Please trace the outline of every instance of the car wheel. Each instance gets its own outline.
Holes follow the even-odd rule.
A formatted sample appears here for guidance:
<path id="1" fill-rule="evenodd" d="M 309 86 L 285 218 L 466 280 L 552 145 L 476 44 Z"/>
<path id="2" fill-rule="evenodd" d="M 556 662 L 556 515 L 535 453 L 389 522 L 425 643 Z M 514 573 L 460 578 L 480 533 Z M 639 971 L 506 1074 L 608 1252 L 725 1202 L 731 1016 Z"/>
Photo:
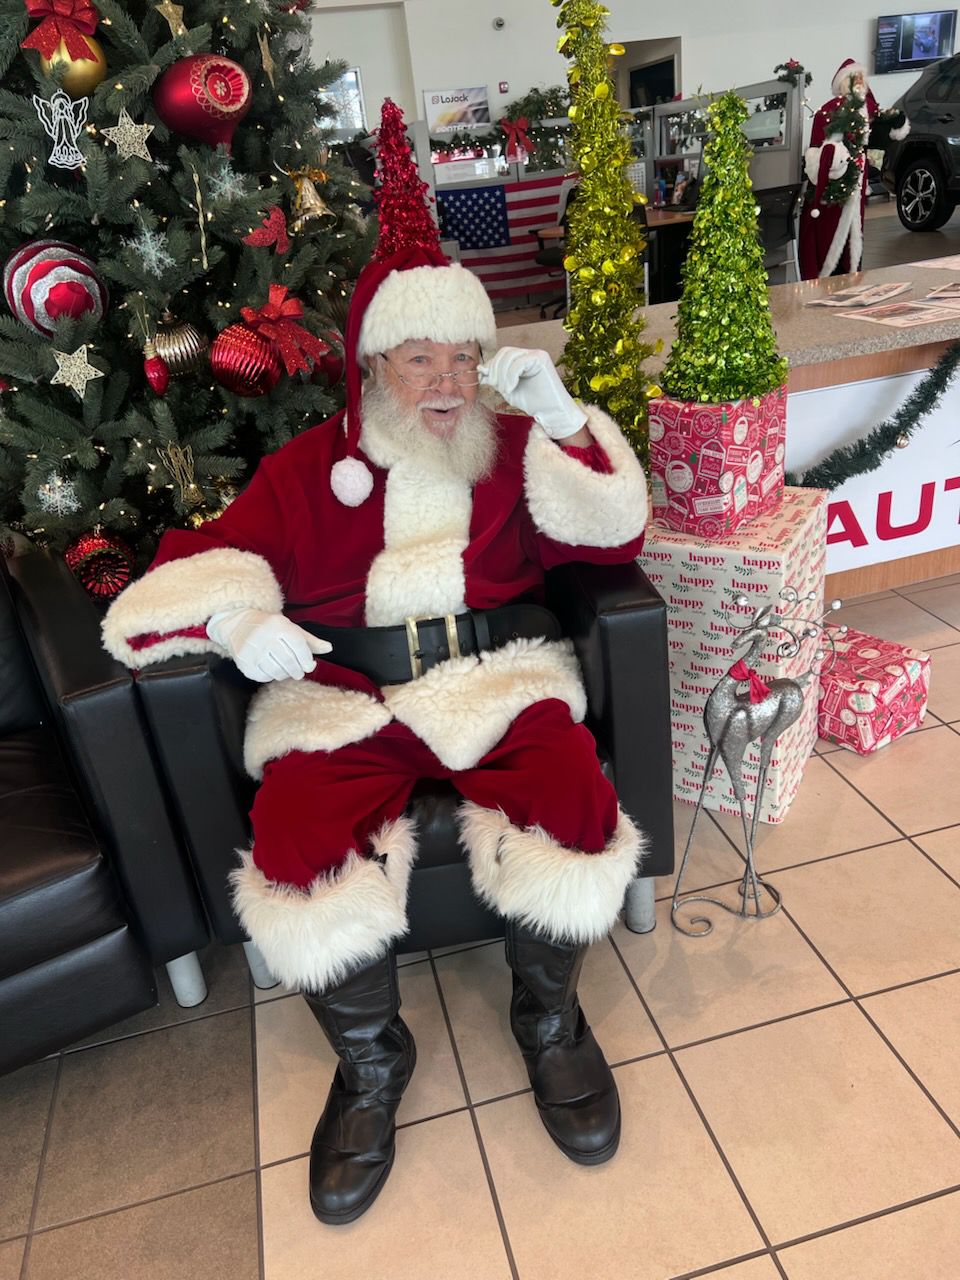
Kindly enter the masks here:
<path id="1" fill-rule="evenodd" d="M 933 231 L 943 226 L 952 214 L 953 204 L 947 195 L 942 171 L 937 161 L 926 156 L 910 162 L 903 170 L 897 181 L 897 210 L 902 226 L 913 232 Z"/>

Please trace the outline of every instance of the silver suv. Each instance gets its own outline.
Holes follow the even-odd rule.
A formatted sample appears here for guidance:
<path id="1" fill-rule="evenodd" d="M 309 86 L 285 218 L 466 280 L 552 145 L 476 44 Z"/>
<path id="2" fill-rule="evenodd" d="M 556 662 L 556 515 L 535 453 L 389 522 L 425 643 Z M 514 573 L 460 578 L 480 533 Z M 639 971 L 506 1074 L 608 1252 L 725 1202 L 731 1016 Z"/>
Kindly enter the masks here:
<path id="1" fill-rule="evenodd" d="M 906 139 L 887 143 L 882 168 L 882 182 L 896 197 L 899 220 L 910 232 L 932 231 L 944 225 L 951 216 L 960 197 L 960 54 L 928 66 L 916 83 L 893 105 L 904 110 L 912 128 Z"/>

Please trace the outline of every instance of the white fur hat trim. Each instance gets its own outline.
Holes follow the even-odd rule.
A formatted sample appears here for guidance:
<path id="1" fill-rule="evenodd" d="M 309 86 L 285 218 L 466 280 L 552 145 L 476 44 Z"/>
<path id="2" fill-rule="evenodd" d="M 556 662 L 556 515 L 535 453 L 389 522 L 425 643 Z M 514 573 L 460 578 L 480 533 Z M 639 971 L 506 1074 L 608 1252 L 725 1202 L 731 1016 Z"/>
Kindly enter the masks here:
<path id="1" fill-rule="evenodd" d="M 866 67 L 855 61 L 838 70 L 831 83 L 831 89 L 834 96 L 845 96 L 849 91 L 850 78 L 858 74 L 862 75 L 866 85 L 867 79 L 867 71 Z"/>
<path id="2" fill-rule="evenodd" d="M 490 300 L 478 278 L 458 263 L 445 267 L 426 266 L 391 272 L 374 295 L 363 316 L 356 355 L 363 357 L 388 351 L 408 340 L 425 339 L 444 343 L 479 342 L 485 355 L 496 348 L 496 324 Z"/>
<path id="3" fill-rule="evenodd" d="M 342 504 L 351 507 L 356 507 L 362 504 L 371 493 L 373 485 L 373 476 L 367 466 L 359 459 L 349 455 L 335 463 L 331 469 L 330 483 L 333 493 Z"/>

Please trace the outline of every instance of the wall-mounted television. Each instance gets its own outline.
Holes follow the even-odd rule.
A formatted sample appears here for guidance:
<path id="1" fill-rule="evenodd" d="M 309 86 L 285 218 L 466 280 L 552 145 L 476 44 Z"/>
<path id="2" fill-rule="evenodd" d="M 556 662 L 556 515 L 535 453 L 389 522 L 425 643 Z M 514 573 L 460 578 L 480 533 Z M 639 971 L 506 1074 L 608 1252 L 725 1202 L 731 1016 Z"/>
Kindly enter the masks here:
<path id="1" fill-rule="evenodd" d="M 909 70 L 921 70 L 933 62 L 951 56 L 954 50 L 957 10 L 946 10 L 878 17 L 875 53 L 875 71 L 879 74 Z"/>

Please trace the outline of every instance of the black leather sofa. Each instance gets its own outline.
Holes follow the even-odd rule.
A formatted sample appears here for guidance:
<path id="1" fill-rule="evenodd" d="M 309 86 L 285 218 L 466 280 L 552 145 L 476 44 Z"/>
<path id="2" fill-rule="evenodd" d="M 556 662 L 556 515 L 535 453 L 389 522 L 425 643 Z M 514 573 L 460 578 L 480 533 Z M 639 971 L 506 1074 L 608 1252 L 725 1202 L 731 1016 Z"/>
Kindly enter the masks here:
<path id="1" fill-rule="evenodd" d="M 191 861 L 158 771 L 149 732 L 131 673 L 102 650 L 99 612 L 60 556 L 36 549 L 7 560 L 3 566 L 5 603 L 39 679 L 44 720 L 57 733 L 100 847 L 108 857 L 123 894 L 134 915 L 138 937 L 152 965 L 165 965 L 179 1003 L 198 1004 L 207 994 L 196 954 L 210 936 Z"/>
<path id="2" fill-rule="evenodd" d="M 548 574 L 548 602 L 575 645 L 582 666 L 589 704 L 588 722 L 597 739 L 601 760 L 616 785 L 622 805 L 650 837 L 641 876 L 627 893 L 627 924 L 640 933 L 653 928 L 653 876 L 671 874 L 674 862 L 666 606 L 637 565 L 595 566 L 575 563 Z M 243 941 L 244 935 L 232 911 L 227 890 L 227 874 L 236 864 L 235 849 L 249 845 L 248 813 L 254 787 L 242 768 L 242 741 L 247 707 L 255 687 L 228 662 L 204 656 L 173 659 L 142 670 L 136 683 L 152 732 L 160 765 L 192 857 L 212 929 L 223 942 Z M 411 878 L 409 908 L 410 930 L 398 949 L 414 951 L 499 936 L 503 922 L 475 900 L 453 819 L 458 797 L 447 784 L 421 784 L 410 803 L 420 834 L 418 859 Z"/>
<path id="3" fill-rule="evenodd" d="M 156 989 L 149 955 L 132 926 L 121 886 L 103 846 L 91 826 L 83 798 L 65 760 L 16 614 L 8 574 L 0 574 L 0 1029 L 0 1072 L 10 1071 L 156 1003 Z"/>

